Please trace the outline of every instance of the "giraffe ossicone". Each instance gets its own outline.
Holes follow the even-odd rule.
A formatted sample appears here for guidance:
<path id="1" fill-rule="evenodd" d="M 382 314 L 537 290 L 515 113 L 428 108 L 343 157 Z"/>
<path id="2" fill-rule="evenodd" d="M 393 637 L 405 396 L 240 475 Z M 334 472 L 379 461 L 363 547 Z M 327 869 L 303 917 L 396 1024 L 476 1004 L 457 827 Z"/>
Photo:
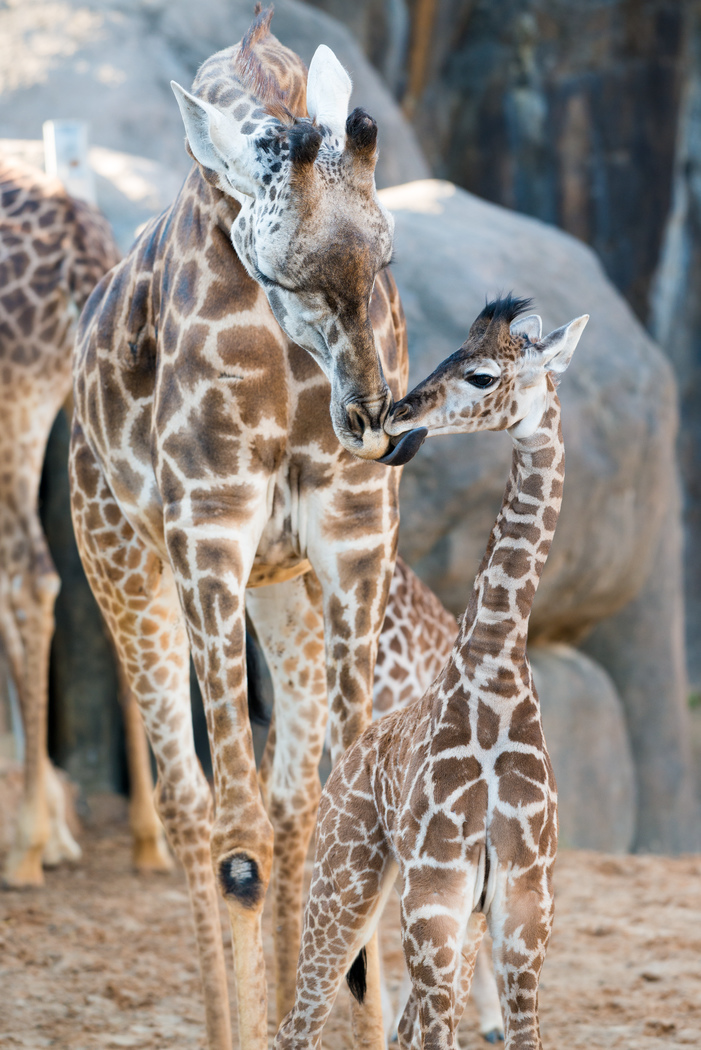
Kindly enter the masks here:
<path id="1" fill-rule="evenodd" d="M 341 150 L 345 149 L 346 131 L 346 119 L 352 87 L 350 77 L 333 52 L 328 46 L 321 44 L 317 48 L 310 64 L 307 82 L 307 108 L 309 116 L 316 124 L 328 127 Z"/>
<path id="2" fill-rule="evenodd" d="M 294 1007 L 277 1032 L 275 1050 L 315 1048 L 344 974 L 353 969 L 353 988 L 361 990 L 362 948 L 375 929 L 385 901 L 396 879 L 401 903 L 402 942 L 413 988 L 397 1031 L 401 1049 L 455 1048 L 457 1026 L 469 991 L 480 941 L 488 923 L 508 1050 L 541 1049 L 538 1015 L 538 985 L 553 918 L 552 874 L 557 844 L 557 794 L 526 649 L 529 615 L 557 524 L 563 491 L 564 456 L 557 385 L 574 352 L 588 318 L 584 316 L 540 339 L 539 318 L 520 319 L 531 302 L 508 297 L 488 303 L 473 324 L 465 344 L 396 405 L 387 429 L 396 435 L 422 425 L 430 434 L 507 430 L 513 442 L 512 467 L 503 498 L 450 658 L 420 701 L 375 722 L 342 757 L 322 791 L 314 867 L 305 917 Z"/>

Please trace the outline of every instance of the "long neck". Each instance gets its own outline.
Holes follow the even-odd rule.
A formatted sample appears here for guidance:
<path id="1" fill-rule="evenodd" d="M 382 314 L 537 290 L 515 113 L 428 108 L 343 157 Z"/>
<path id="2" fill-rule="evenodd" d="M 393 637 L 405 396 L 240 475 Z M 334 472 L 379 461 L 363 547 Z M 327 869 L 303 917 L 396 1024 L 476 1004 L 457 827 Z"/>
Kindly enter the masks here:
<path id="1" fill-rule="evenodd" d="M 520 665 L 525 659 L 528 624 L 534 598 L 553 538 L 561 506 L 564 475 L 564 449 L 560 425 L 560 407 L 557 395 L 552 388 L 545 412 L 535 433 L 524 439 L 513 438 L 512 467 L 501 508 L 493 528 L 456 644 L 468 673 L 481 665 L 498 673 L 499 664 Z"/>

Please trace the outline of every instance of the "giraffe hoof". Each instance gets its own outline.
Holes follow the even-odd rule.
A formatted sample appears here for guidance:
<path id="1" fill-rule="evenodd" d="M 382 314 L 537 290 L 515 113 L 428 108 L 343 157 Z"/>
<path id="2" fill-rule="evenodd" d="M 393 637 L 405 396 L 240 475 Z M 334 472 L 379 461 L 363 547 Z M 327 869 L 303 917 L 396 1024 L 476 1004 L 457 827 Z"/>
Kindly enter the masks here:
<path id="1" fill-rule="evenodd" d="M 423 443 L 428 433 L 427 428 L 419 427 L 406 432 L 400 436 L 399 440 L 390 451 L 375 461 L 383 464 L 396 466 L 403 465 L 414 457 Z"/>
<path id="2" fill-rule="evenodd" d="M 2 877 L 2 887 L 6 889 L 21 889 L 39 887 L 43 885 L 44 879 L 41 857 L 41 849 L 35 848 L 26 851 L 13 850 L 8 857 Z"/>
<path id="3" fill-rule="evenodd" d="M 173 869 L 174 865 L 162 834 L 158 834 L 154 837 L 145 839 L 135 839 L 133 845 L 132 859 L 133 865 L 138 874 L 145 875 L 156 873 L 170 873 Z"/>
<path id="4" fill-rule="evenodd" d="M 42 863 L 45 868 L 53 868 L 65 863 L 76 863 L 82 857 L 82 850 L 65 825 L 58 831 L 52 834 L 45 846 L 42 857 Z"/>
<path id="5" fill-rule="evenodd" d="M 504 1041 L 504 1034 L 500 1029 L 496 1028 L 489 1031 L 481 1033 L 484 1040 L 492 1045 Z"/>

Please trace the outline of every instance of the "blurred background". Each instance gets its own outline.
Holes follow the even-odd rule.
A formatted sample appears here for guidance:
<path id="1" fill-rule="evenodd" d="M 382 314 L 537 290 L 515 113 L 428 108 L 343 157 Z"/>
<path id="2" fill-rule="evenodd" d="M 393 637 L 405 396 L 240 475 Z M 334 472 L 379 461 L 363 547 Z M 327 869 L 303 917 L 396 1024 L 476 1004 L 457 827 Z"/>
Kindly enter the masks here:
<path id="1" fill-rule="evenodd" d="M 278 0 L 272 30 L 308 63 L 318 43 L 329 44 L 353 76 L 353 104 L 367 108 L 380 124 L 379 184 L 397 222 L 396 276 L 408 318 L 412 384 L 461 343 L 486 296 L 509 290 L 532 296 L 548 330 L 586 311 L 593 317 L 562 391 L 569 472 L 563 514 L 532 619 L 531 654 L 561 796 L 563 844 L 610 850 L 690 851 L 699 848 L 699 783 L 701 767 L 701 191 L 701 2 L 694 0 L 319 0 L 307 3 Z M 170 79 L 188 86 L 204 58 L 241 38 L 253 14 L 250 0 L 6 0 L 0 6 L 0 151 L 43 165 L 42 122 L 64 118 L 88 121 L 96 195 L 126 252 L 138 226 L 172 200 L 189 165 Z M 68 423 L 62 414 L 53 429 L 42 486 L 41 512 L 63 588 L 57 602 L 51 673 L 50 752 L 88 798 L 127 789 L 116 678 L 107 641 L 81 571 L 70 528 L 66 470 Z M 401 551 L 453 612 L 462 612 L 509 470 L 508 438 L 478 435 L 430 442 L 406 470 L 402 488 Z M 5 688 L 0 736 L 12 750 L 11 706 Z M 207 750 L 198 713 L 203 762 Z"/>

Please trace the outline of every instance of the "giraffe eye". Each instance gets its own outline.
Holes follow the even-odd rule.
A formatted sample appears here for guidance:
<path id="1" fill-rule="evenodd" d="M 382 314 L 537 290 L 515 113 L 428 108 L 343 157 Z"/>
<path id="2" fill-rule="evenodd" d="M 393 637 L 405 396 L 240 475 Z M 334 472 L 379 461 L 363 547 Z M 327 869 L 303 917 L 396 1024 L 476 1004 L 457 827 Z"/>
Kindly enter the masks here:
<path id="1" fill-rule="evenodd" d="M 485 389 L 491 386 L 497 382 L 497 377 L 486 373 L 474 373 L 466 377 L 467 381 L 472 385 L 480 389 Z"/>

